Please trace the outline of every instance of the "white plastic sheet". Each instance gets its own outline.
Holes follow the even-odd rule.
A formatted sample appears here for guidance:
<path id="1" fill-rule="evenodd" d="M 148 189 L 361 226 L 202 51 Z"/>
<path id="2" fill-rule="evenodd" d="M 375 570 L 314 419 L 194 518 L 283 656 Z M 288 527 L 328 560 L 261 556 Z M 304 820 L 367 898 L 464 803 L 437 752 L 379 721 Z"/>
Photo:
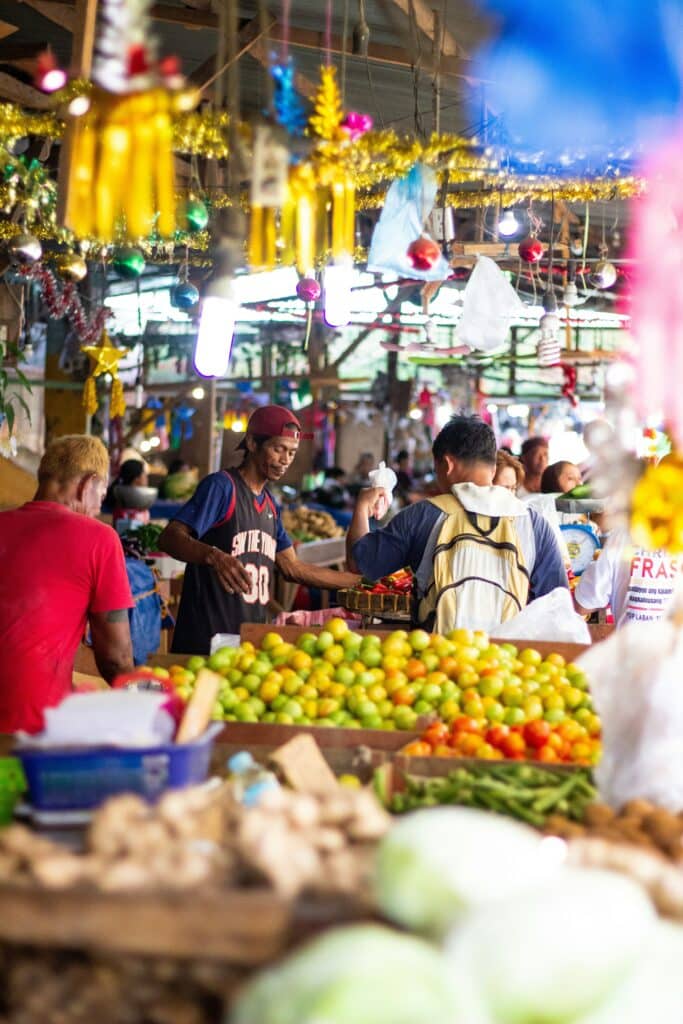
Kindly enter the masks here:
<path id="1" fill-rule="evenodd" d="M 523 312 L 524 305 L 507 278 L 494 261 L 488 257 L 479 256 L 464 291 L 463 314 L 456 330 L 457 338 L 472 349 L 490 351 L 502 347 L 508 336 L 511 319 Z"/>
<path id="2" fill-rule="evenodd" d="M 586 622 L 575 612 L 569 590 L 563 587 L 558 587 L 546 595 L 533 601 L 523 609 L 520 614 L 498 626 L 494 630 L 496 639 L 516 639 L 591 644 L 591 637 Z"/>
<path id="3" fill-rule="evenodd" d="M 644 798 L 676 813 L 683 810 L 683 631 L 669 619 L 657 622 L 629 624 L 582 656 L 578 663 L 587 674 L 595 707 L 602 720 L 602 757 L 594 773 L 601 798 L 616 810 L 631 799 Z"/>

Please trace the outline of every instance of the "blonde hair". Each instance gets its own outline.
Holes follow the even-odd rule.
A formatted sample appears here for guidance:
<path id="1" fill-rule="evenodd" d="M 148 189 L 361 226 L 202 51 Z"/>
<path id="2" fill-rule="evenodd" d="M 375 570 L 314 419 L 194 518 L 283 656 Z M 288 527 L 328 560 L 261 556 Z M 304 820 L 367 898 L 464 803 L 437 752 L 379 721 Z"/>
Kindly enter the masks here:
<path id="1" fill-rule="evenodd" d="M 89 475 L 95 475 L 107 482 L 109 475 L 109 457 L 107 449 L 100 439 L 86 435 L 66 435 L 55 440 L 47 448 L 41 460 L 38 470 L 38 478 L 40 483 L 50 480 L 66 483 L 74 479 Z"/>

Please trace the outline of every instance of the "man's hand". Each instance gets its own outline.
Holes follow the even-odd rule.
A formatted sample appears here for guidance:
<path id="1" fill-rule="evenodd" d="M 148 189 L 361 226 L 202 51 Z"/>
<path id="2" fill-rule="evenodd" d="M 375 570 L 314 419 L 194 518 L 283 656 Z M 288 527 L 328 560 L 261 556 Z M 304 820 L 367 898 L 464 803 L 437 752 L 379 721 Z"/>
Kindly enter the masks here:
<path id="1" fill-rule="evenodd" d="M 381 519 L 386 513 L 390 503 L 390 497 L 386 489 L 382 487 L 374 487 L 360 491 L 357 500 L 357 507 L 370 517 L 377 519 Z"/>
<path id="2" fill-rule="evenodd" d="M 214 547 L 210 549 L 206 559 L 206 564 L 216 572 L 223 587 L 227 593 L 248 593 L 252 587 L 252 582 L 249 575 L 242 564 L 237 558 Z"/>

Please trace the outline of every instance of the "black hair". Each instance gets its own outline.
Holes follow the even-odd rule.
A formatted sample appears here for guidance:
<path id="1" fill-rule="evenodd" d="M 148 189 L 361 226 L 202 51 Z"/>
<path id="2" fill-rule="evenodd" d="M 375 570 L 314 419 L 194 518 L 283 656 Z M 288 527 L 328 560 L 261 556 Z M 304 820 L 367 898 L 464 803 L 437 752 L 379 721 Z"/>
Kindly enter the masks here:
<path id="1" fill-rule="evenodd" d="M 187 464 L 186 461 L 180 458 L 175 458 L 170 464 L 168 468 L 168 473 L 169 475 L 177 473 L 181 471 L 183 467 Z"/>
<path id="2" fill-rule="evenodd" d="M 145 466 L 142 461 L 134 459 L 128 459 L 121 464 L 116 481 L 117 484 L 128 486 L 132 484 L 137 478 L 145 472 Z"/>
<path id="3" fill-rule="evenodd" d="M 558 493 L 564 491 L 558 479 L 566 466 L 574 464 L 567 460 L 563 460 L 548 466 L 544 471 L 541 477 L 540 492 L 546 494 Z"/>
<path id="4" fill-rule="evenodd" d="M 435 462 L 448 454 L 465 463 L 485 463 L 492 466 L 496 465 L 497 448 L 495 435 L 492 429 L 479 416 L 456 415 L 448 422 L 435 439 L 432 450 Z"/>
<path id="5" fill-rule="evenodd" d="M 396 457 L 396 461 L 399 462 L 409 458 L 409 453 L 406 449 L 401 449 L 398 453 Z"/>
<path id="6" fill-rule="evenodd" d="M 539 447 L 548 447 L 548 441 L 544 437 L 538 436 L 528 438 L 522 443 L 521 450 L 521 456 L 522 458 L 534 450 Z"/>
<path id="7" fill-rule="evenodd" d="M 324 472 L 326 478 L 335 479 L 340 479 L 346 475 L 346 473 L 344 469 L 338 466 L 333 466 L 325 469 Z"/>

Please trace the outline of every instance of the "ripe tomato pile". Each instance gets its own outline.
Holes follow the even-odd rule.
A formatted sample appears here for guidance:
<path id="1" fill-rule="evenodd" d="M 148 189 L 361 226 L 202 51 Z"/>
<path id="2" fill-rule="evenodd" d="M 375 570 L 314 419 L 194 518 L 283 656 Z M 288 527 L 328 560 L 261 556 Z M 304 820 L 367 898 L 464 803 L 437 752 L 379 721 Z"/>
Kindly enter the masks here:
<path id="1" fill-rule="evenodd" d="M 509 726 L 503 723 L 492 725 L 470 717 L 460 716 L 449 725 L 437 721 L 428 726 L 420 740 L 412 742 L 404 748 L 403 753 L 414 756 L 468 757 L 486 759 L 538 760 L 544 762 L 560 762 L 591 765 L 599 760 L 601 748 L 599 731 L 589 729 L 575 720 L 566 720 L 558 724 L 552 724 L 542 719 L 536 719 L 522 724 Z"/>

